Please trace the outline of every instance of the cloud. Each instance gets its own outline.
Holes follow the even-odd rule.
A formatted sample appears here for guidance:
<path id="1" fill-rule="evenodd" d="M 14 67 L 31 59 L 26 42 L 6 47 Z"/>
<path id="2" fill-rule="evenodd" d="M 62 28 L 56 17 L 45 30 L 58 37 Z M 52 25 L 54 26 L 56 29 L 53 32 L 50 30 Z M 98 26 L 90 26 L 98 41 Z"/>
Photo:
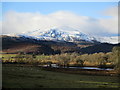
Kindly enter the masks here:
<path id="1" fill-rule="evenodd" d="M 108 31 L 106 32 L 115 33 L 113 34 L 118 34 L 118 7 L 116 6 L 106 9 L 103 13 L 105 14 L 103 15 L 110 16 L 111 16 L 111 18 L 105 19 L 101 19 L 99 20 L 101 25 L 102 26 Z"/>
<path id="2" fill-rule="evenodd" d="M 104 13 L 102 14 L 109 16 L 118 17 L 118 6 L 114 6 L 110 8 L 108 8 L 102 12 Z"/>
<path id="3" fill-rule="evenodd" d="M 54 28 L 58 28 L 65 27 L 72 28 L 68 30 L 78 30 L 82 32 L 87 33 L 94 35 L 103 35 L 107 33 L 110 34 L 110 33 L 115 34 L 117 34 L 117 19 L 115 15 L 113 17 L 104 19 L 100 18 L 99 19 L 95 18 L 93 18 L 86 16 L 81 16 L 68 11 L 60 11 L 56 12 L 46 15 L 44 15 L 38 12 L 34 13 L 24 13 L 12 11 L 10 11 L 6 13 L 3 18 L 3 34 L 7 34 L 18 33 L 30 31 L 40 29 L 42 31 L 49 30 L 47 29 Z"/>

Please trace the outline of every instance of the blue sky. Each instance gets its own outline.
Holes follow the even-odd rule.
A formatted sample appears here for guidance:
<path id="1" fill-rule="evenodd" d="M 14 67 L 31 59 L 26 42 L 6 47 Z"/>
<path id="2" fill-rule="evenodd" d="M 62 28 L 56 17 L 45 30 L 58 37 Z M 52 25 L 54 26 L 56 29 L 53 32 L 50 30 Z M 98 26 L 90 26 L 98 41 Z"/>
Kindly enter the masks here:
<path id="1" fill-rule="evenodd" d="M 43 14 L 47 14 L 52 13 L 58 11 L 68 11 L 81 15 L 95 17 L 101 17 L 106 18 L 109 16 L 105 16 L 101 14 L 102 11 L 106 9 L 117 5 L 117 3 L 115 2 L 6 2 L 2 3 L 3 5 L 2 4 L 3 15 L 8 11 L 24 12 L 39 12 Z"/>
<path id="2" fill-rule="evenodd" d="M 71 27 L 79 30 L 82 30 L 91 34 L 105 36 L 108 34 L 112 36 L 116 36 L 117 34 L 117 16 L 113 15 L 115 14 L 117 15 L 114 11 L 118 4 L 117 2 L 2 2 L 2 14 L 5 18 L 3 26 L 3 33 L 8 34 L 6 33 L 11 33 L 16 31 L 16 33 L 20 33 L 22 31 L 26 31 L 38 29 L 44 29 L 53 27 L 68 26 L 74 25 Z M 1 17 L 3 16 L 0 16 L 0 20 L 2 20 Z M 106 10 L 108 10 L 108 12 L 105 13 Z M 40 14 L 36 14 L 37 11 Z M 50 16 L 48 15 L 52 13 L 52 15 Z M 62 18 L 62 19 L 59 18 L 63 17 Z M 30 14 L 25 14 L 28 13 Z M 52 20 L 51 18 L 52 16 Z M 13 12 L 10 12 L 11 11 Z M 62 12 L 59 12 L 60 11 Z M 86 17 L 83 17 L 84 16 Z M 70 18 L 71 17 L 73 18 Z"/>

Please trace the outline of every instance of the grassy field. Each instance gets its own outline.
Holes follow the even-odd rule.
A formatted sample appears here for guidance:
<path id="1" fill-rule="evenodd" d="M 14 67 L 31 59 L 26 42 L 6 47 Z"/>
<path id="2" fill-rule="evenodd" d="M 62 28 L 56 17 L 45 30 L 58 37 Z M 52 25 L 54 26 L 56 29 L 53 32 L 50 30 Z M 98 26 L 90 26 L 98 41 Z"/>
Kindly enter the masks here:
<path id="1" fill-rule="evenodd" d="M 86 75 L 70 74 L 57 72 L 47 71 L 44 70 L 39 67 L 27 66 L 18 66 L 14 64 L 3 64 L 2 71 L 2 76 L 3 78 L 2 82 L 3 88 L 118 88 L 119 86 L 118 79 L 119 81 L 118 77 L 112 76 L 98 76 Z"/>
<path id="2" fill-rule="evenodd" d="M 0 56 L 8 58 L 9 57 L 14 57 L 18 54 L 3 54 Z"/>

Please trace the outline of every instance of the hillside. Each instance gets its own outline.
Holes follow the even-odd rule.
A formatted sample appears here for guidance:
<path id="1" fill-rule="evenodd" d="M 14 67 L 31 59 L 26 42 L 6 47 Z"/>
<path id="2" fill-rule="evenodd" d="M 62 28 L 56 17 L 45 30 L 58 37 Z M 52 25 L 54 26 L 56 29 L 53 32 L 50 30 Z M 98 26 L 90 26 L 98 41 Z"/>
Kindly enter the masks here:
<path id="1" fill-rule="evenodd" d="M 43 44 L 39 42 L 39 45 L 36 40 L 22 37 L 16 37 L 2 36 L 2 51 L 8 53 L 18 53 L 22 52 L 30 54 L 28 53 L 44 54 L 42 53 L 47 54 L 53 54 L 54 52 L 54 50 L 50 47 L 47 45 L 43 45 Z"/>
<path id="2" fill-rule="evenodd" d="M 5 36 L 1 36 L 2 40 L 2 51 L 8 53 L 20 53 L 18 52 L 30 53 L 45 54 L 57 54 L 62 52 L 65 53 L 63 52 L 68 52 L 77 51 L 78 47 L 75 46 L 78 46 L 74 43 L 66 42 L 56 42 L 52 41 L 38 40 L 32 38 L 20 37 L 15 37 Z"/>
<path id="3" fill-rule="evenodd" d="M 92 43 L 82 40 L 78 42 L 79 41 L 75 42 L 71 42 L 59 41 L 54 41 L 48 40 L 50 41 L 44 40 L 38 40 L 33 38 L 23 37 L 24 36 L 20 37 L 19 35 L 19 37 L 2 35 L 3 36 L 0 36 L 1 39 L 2 37 L 2 52 L 9 53 L 17 53 L 22 52 L 30 54 L 30 53 L 41 54 L 55 54 L 66 53 L 70 53 L 75 52 L 83 54 L 85 53 L 89 53 L 93 54 L 91 53 L 106 52 L 104 53 L 108 52 L 111 52 L 112 48 L 118 44 L 99 43 Z"/>
<path id="4" fill-rule="evenodd" d="M 91 54 L 94 53 L 105 52 L 103 53 L 111 52 L 112 48 L 118 44 L 113 45 L 115 44 L 102 43 L 100 44 L 99 44 L 91 46 L 84 48 L 81 49 L 80 52 L 85 53 Z"/>

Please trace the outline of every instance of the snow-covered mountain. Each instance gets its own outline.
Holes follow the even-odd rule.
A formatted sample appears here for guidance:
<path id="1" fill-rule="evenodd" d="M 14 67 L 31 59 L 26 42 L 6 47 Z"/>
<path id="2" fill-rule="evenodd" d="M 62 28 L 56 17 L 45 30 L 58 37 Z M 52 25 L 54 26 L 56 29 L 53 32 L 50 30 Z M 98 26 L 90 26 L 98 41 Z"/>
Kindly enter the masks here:
<path id="1" fill-rule="evenodd" d="M 33 31 L 20 34 L 19 36 L 32 37 L 37 38 L 35 39 L 46 40 L 61 41 L 66 41 L 71 42 L 83 40 L 92 42 L 97 39 L 95 39 L 95 38 L 87 34 L 80 32 L 76 30 L 72 31 L 72 30 L 68 32 L 68 31 L 57 29 L 49 29 L 51 30 L 41 32 L 41 30 L 37 30 Z"/>
<path id="2" fill-rule="evenodd" d="M 20 36 L 28 37 L 31 38 L 29 37 L 34 38 L 40 40 L 48 40 L 59 41 L 63 41 L 72 42 L 84 40 L 85 41 L 93 42 L 95 41 L 105 43 L 103 42 L 108 43 L 117 44 L 118 42 L 118 38 L 117 36 L 113 37 L 100 37 L 94 36 L 81 32 L 77 30 L 72 30 L 74 29 L 70 30 L 60 29 L 61 28 L 57 29 L 59 28 L 53 28 L 55 29 L 51 29 L 49 30 L 43 31 L 39 29 L 40 30 L 36 30 L 27 32 L 25 32 L 17 35 Z"/>

